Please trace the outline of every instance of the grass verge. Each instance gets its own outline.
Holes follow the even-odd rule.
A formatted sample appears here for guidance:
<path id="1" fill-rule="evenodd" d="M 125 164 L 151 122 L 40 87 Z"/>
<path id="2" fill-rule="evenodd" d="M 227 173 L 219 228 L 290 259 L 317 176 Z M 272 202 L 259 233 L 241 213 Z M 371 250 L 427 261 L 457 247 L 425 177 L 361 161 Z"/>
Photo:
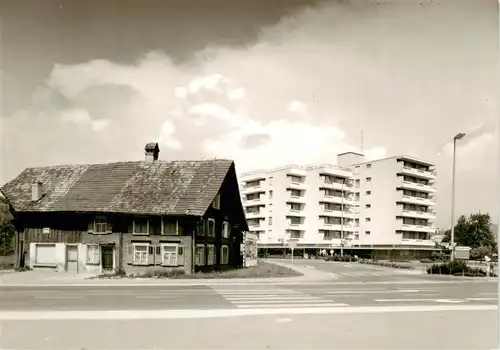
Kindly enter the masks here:
<path id="1" fill-rule="evenodd" d="M 234 279 L 257 278 L 273 278 L 296 277 L 302 276 L 303 274 L 287 267 L 261 261 L 255 266 L 238 269 L 230 269 L 221 271 L 199 272 L 192 275 L 186 275 L 182 269 L 172 269 L 152 268 L 142 274 L 134 275 L 127 275 L 123 273 L 109 274 L 104 274 L 89 278 L 93 279 L 97 278 L 102 279 L 107 278 L 111 279 L 122 278 L 153 278 L 176 279 Z"/>

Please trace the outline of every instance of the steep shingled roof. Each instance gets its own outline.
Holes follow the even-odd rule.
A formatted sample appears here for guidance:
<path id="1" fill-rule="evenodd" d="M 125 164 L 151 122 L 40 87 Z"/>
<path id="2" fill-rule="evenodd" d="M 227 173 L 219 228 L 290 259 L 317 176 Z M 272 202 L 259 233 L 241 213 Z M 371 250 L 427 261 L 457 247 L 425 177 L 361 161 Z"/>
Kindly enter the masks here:
<path id="1" fill-rule="evenodd" d="M 2 192 L 17 212 L 32 212 L 75 211 L 175 215 L 185 215 L 188 209 L 190 215 L 203 216 L 217 194 L 228 172 L 234 165 L 233 160 L 219 160 L 189 161 L 122 162 L 116 163 L 88 165 L 67 165 L 25 169 L 17 178 L 2 186 Z M 38 202 L 31 201 L 31 189 L 33 182 L 42 182 L 43 196 Z"/>

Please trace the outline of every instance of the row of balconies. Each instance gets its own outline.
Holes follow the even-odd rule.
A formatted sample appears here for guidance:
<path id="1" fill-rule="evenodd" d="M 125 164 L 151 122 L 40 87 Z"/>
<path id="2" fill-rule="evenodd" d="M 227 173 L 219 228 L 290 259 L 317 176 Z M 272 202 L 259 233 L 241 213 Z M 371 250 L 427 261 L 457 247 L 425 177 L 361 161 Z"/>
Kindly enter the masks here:
<path id="1" fill-rule="evenodd" d="M 344 183 L 336 181 L 331 181 L 324 179 L 320 181 L 319 188 L 322 189 L 328 189 L 344 191 L 350 191 L 353 187 L 353 183 L 349 182 Z M 250 181 L 251 185 L 244 185 L 241 189 L 243 194 L 262 193 L 266 192 L 266 187 L 263 183 L 263 180 L 256 185 L 255 182 L 251 182 Z M 286 184 L 286 188 L 290 189 L 305 190 L 308 188 L 305 182 L 301 181 L 292 180 L 288 180 Z"/>
<path id="2" fill-rule="evenodd" d="M 426 211 L 428 212 L 413 210 L 406 210 L 401 208 L 396 212 L 396 216 L 433 220 L 436 218 L 436 213 L 433 211 Z M 342 211 L 338 210 L 328 210 L 323 207 L 321 207 L 319 211 L 319 215 L 329 217 L 335 217 L 339 218 L 343 216 L 345 218 L 350 219 L 354 219 L 359 218 L 360 214 L 356 212 L 354 212 L 347 210 Z M 266 212 L 260 210 L 253 212 L 246 212 L 245 214 L 247 219 L 251 219 L 264 218 L 267 216 Z M 307 217 L 305 210 L 297 210 L 289 209 L 284 213 L 288 216 Z"/>
<path id="3" fill-rule="evenodd" d="M 397 170 L 397 175 L 403 175 L 412 176 L 428 180 L 436 180 L 437 174 L 435 170 L 418 169 L 404 164 L 404 162 L 400 162 L 399 168 Z M 324 188 L 340 190 L 349 190 L 353 187 L 350 177 L 346 183 L 342 183 L 342 181 L 332 180 L 329 177 L 321 176 L 320 188 Z M 266 180 L 260 177 L 255 179 L 247 181 L 242 188 L 244 194 L 254 193 L 257 191 L 263 191 L 263 185 Z M 305 179 L 305 175 L 296 175 L 288 178 L 287 183 L 287 187 L 297 189 L 306 189 Z M 416 183 L 409 181 L 405 181 L 401 180 L 400 186 L 405 186 L 412 189 L 430 192 L 435 192 L 435 185 L 425 185 Z"/>
<path id="4" fill-rule="evenodd" d="M 353 232 L 359 230 L 359 226 L 353 222 L 346 221 L 344 224 L 337 223 L 327 223 L 320 219 L 319 223 L 316 227 L 321 230 L 334 231 L 340 231 Z M 410 232 L 432 233 L 436 232 L 436 228 L 434 225 L 430 224 L 421 225 L 417 224 L 405 224 L 400 222 L 395 225 L 395 231 Z M 287 222 L 286 229 L 293 230 L 304 231 L 308 226 L 304 220 L 298 223 Z M 263 230 L 268 228 L 268 226 L 260 220 L 259 222 L 249 221 L 249 231 L 258 231 Z"/>
<path id="5" fill-rule="evenodd" d="M 398 191 L 396 198 L 397 202 L 405 203 L 422 205 L 427 206 L 433 206 L 437 203 L 434 197 L 430 197 L 426 198 L 414 196 L 406 195 L 401 191 Z M 350 196 L 346 197 L 324 194 L 320 197 L 320 201 L 327 203 L 350 205 L 355 205 L 359 203 L 359 202 L 351 198 Z M 304 196 L 291 195 L 285 200 L 293 203 L 306 203 L 308 199 Z M 245 204 L 255 205 L 256 204 L 261 203 L 263 199 L 261 195 L 253 199 L 249 199 L 245 200 Z"/>

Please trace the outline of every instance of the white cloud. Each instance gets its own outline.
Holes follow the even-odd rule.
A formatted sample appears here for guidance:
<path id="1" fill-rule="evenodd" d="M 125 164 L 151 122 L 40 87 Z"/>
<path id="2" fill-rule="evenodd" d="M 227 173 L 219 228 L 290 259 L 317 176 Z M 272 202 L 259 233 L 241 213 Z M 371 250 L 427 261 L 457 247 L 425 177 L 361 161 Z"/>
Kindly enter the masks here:
<path id="1" fill-rule="evenodd" d="M 70 110 L 62 112 L 61 120 L 67 122 L 76 123 L 74 124 L 79 124 L 84 127 L 89 126 L 95 131 L 102 131 L 108 127 L 111 123 L 111 119 L 97 119 L 93 120 L 87 110 L 79 109 L 73 109 L 75 110 Z"/>
<path id="2" fill-rule="evenodd" d="M 177 87 L 174 89 L 174 93 L 176 97 L 180 98 L 184 98 L 186 97 L 188 93 L 186 89 L 187 88 L 181 87 Z"/>
<path id="3" fill-rule="evenodd" d="M 71 122 L 78 124 L 91 123 L 92 119 L 89 114 L 88 111 L 81 109 L 74 109 L 76 110 L 71 110 L 63 112 L 62 115 L 61 119 L 64 121 Z"/>
<path id="4" fill-rule="evenodd" d="M 109 119 L 100 119 L 96 120 L 93 120 L 92 123 L 92 127 L 94 131 L 102 131 L 107 128 L 111 124 L 111 120 Z"/>
<path id="5" fill-rule="evenodd" d="M 245 89 L 240 87 L 241 88 L 238 88 L 231 90 L 228 91 L 227 94 L 228 99 L 233 100 L 241 99 L 241 98 L 245 97 Z"/>
<path id="6" fill-rule="evenodd" d="M 307 107 L 307 105 L 306 104 L 302 102 L 297 100 L 294 100 L 289 103 L 288 102 L 287 108 L 289 111 L 301 113 L 299 112 L 305 112 Z"/>

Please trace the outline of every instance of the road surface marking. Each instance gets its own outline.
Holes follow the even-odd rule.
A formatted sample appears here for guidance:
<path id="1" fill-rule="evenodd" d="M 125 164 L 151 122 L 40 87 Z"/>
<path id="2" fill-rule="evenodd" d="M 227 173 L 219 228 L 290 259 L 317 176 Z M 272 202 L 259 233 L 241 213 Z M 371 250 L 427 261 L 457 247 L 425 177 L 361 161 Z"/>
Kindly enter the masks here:
<path id="1" fill-rule="evenodd" d="M 180 297 L 176 296 L 151 296 L 146 295 L 142 296 L 135 296 L 135 298 L 140 299 L 176 299 Z"/>
<path id="2" fill-rule="evenodd" d="M 408 298 L 406 299 L 376 299 L 373 301 L 380 302 L 423 302 L 421 301 L 428 302 L 449 303 L 462 303 L 465 301 L 463 300 L 441 299 L 418 298 Z"/>
<path id="3" fill-rule="evenodd" d="M 289 308 L 283 305 L 280 309 L 273 308 L 249 309 L 241 308 L 206 310 L 109 310 L 87 311 L 78 310 L 58 311 L 0 311 L 0 320 L 5 321 L 36 320 L 142 320 L 206 318 L 229 317 L 260 315 L 285 315 L 318 314 L 341 314 L 380 313 L 395 313 L 402 312 L 406 313 L 417 312 L 448 312 L 481 311 L 493 311 L 497 310 L 497 305 L 451 305 L 389 306 L 340 307 L 305 307 L 301 308 L 291 307 Z"/>
<path id="4" fill-rule="evenodd" d="M 498 292 L 481 292 L 483 293 L 478 293 L 478 295 L 491 295 L 498 296 Z"/>
<path id="5" fill-rule="evenodd" d="M 33 296 L 34 299 L 81 299 L 84 297 L 80 296 L 69 296 L 59 295 L 56 295 L 52 296 Z"/>
<path id="6" fill-rule="evenodd" d="M 288 293 L 294 293 L 295 291 L 287 289 L 283 289 L 261 290 L 232 290 L 218 289 L 214 288 L 213 290 L 217 292 L 217 293 L 221 293 L 235 295 L 243 294 L 246 295 L 255 295 L 281 293 L 279 294 Z"/>
<path id="7" fill-rule="evenodd" d="M 343 291 L 335 291 L 327 292 L 327 294 L 347 294 L 351 293 L 362 294 L 370 294 L 391 293 L 417 293 L 421 291 L 419 290 L 350 290 L 346 291 L 342 290 Z"/>
<path id="8" fill-rule="evenodd" d="M 313 307 L 313 308 L 336 307 L 348 307 L 349 305 L 350 304 L 326 302 L 328 303 L 325 303 L 316 305 L 291 303 L 289 304 L 283 304 L 279 305 L 279 308 L 301 308 L 299 307 L 309 308 Z M 270 304 L 240 304 L 242 305 L 237 305 L 238 308 L 243 309 L 251 309 L 276 308 L 276 305 Z"/>
<path id="9" fill-rule="evenodd" d="M 297 296 L 290 295 L 286 295 L 288 296 L 278 296 L 268 297 L 264 296 L 254 297 L 225 297 L 226 299 L 231 301 L 240 302 L 250 300 L 287 300 L 300 299 L 319 300 L 323 300 L 319 297 L 295 295 Z"/>
<path id="10" fill-rule="evenodd" d="M 467 300 L 474 301 L 489 301 L 496 300 L 499 298 L 466 298 Z"/>
<path id="11" fill-rule="evenodd" d="M 251 307 L 255 308 L 259 308 L 259 305 L 265 305 L 266 308 L 272 307 L 279 308 L 288 307 L 291 305 L 299 305 L 307 304 L 310 306 L 320 306 L 333 303 L 333 300 L 325 300 L 320 297 L 302 293 L 294 290 L 281 288 L 270 289 L 256 293 L 253 291 L 247 290 L 229 291 L 223 288 L 213 288 L 213 290 L 237 307 L 242 307 L 247 308 Z"/>
<path id="12" fill-rule="evenodd" d="M 296 303 L 319 303 L 317 304 L 326 303 L 331 303 L 332 301 L 333 300 L 317 299 L 312 299 L 314 300 L 301 298 L 297 298 L 285 300 L 246 300 L 238 301 L 238 305 L 249 304 L 255 304 L 259 303 L 264 304 L 277 304 Z"/>

